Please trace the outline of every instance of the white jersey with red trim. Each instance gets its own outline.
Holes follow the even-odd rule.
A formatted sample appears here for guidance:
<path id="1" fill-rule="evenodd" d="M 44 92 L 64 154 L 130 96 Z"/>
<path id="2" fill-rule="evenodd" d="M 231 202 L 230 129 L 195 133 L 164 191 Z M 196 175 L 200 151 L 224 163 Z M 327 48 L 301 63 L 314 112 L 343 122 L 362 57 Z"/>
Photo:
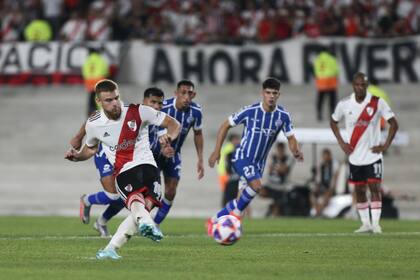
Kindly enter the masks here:
<path id="1" fill-rule="evenodd" d="M 133 123 L 133 120 L 128 121 L 127 124 L 124 123 L 128 109 L 128 106 L 122 104 L 122 110 L 120 118 L 117 120 L 108 119 L 103 110 L 99 111 L 88 120 L 86 124 L 86 145 L 89 147 L 97 146 L 98 142 L 102 142 L 103 148 L 108 159 L 113 166 L 115 164 L 116 156 L 116 152 L 121 149 L 125 149 L 131 143 L 119 142 L 119 138 L 124 124 L 133 127 L 140 126 L 138 135 L 135 141 L 134 152 L 132 161 L 126 162 L 122 167 L 121 172 L 122 172 L 140 164 L 150 164 L 156 167 L 156 164 L 152 153 L 150 147 L 148 132 L 148 125 L 161 125 L 166 115 L 165 113 L 155 110 L 149 106 L 139 105 L 140 124 Z"/>
<path id="2" fill-rule="evenodd" d="M 379 97 L 377 110 L 364 133 L 363 133 L 354 150 L 349 157 L 349 162 L 354 165 L 368 165 L 382 158 L 382 154 L 376 154 L 371 151 L 371 148 L 380 144 L 381 139 L 380 122 L 382 116 L 386 121 L 395 116 L 387 103 Z M 353 93 L 349 96 L 339 101 L 332 116 L 331 116 L 334 121 L 338 122 L 344 117 L 346 134 L 343 137 L 345 142 L 349 144 L 351 136 L 361 114 L 371 100 L 372 96 L 368 91 L 363 103 L 358 103 L 355 98 L 355 93 Z"/>

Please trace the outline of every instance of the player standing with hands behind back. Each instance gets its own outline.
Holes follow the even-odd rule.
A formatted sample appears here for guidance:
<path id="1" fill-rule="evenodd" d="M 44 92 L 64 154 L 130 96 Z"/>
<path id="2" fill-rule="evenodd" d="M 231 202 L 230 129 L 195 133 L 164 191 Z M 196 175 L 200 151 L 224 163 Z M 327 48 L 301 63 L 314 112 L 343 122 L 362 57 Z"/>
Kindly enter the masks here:
<path id="1" fill-rule="evenodd" d="M 354 93 L 340 101 L 337 105 L 334 112 L 331 117 L 330 124 L 332 130 L 340 146 L 349 157 L 350 169 L 349 182 L 355 184 L 356 199 L 358 212 L 362 222 L 362 226 L 354 233 L 365 233 L 369 232 L 378 233 L 383 233 L 379 223 L 381 214 L 382 200 L 380 189 L 383 173 L 382 153 L 387 150 L 391 144 L 398 129 L 398 124 L 394 114 L 385 101 L 367 92 L 368 80 L 364 73 L 358 72 L 353 76 L 353 85 Z M 385 143 L 381 145 L 380 121 L 382 116 L 390 125 Z M 344 118 L 348 139 L 343 139 L 338 126 L 338 122 Z M 371 193 L 371 200 L 370 205 L 372 220 L 372 224 L 369 215 L 369 204 L 366 194 L 368 186 Z"/>
<path id="2" fill-rule="evenodd" d="M 231 115 L 221 126 L 218 131 L 215 148 L 208 161 L 210 167 L 214 167 L 215 163 L 220 159 L 221 148 L 224 140 L 229 129 L 240 124 L 245 125 L 240 144 L 236 149 L 235 154 L 232 160 L 233 167 L 237 173 L 241 177 L 239 185 L 242 192 L 239 198 L 228 202 L 225 207 L 214 216 L 208 220 L 207 225 L 208 234 L 211 235 L 213 225 L 219 217 L 230 214 L 240 217 L 243 211 L 257 194 L 262 186 L 261 180 L 267 156 L 279 133 L 283 131 L 288 140 L 288 146 L 294 157 L 300 161 L 303 161 L 303 155 L 300 150 L 299 145 L 294 135 L 293 126 L 290 114 L 282 107 L 277 104 L 280 94 L 280 82 L 274 78 L 268 78 L 263 82 L 261 91 L 262 101 L 246 107 Z"/>

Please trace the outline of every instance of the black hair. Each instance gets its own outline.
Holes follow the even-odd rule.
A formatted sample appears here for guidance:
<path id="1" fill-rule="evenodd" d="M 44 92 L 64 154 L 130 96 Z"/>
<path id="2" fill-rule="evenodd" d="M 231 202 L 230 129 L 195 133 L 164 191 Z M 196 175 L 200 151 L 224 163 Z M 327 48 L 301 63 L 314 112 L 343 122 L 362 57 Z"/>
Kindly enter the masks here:
<path id="1" fill-rule="evenodd" d="M 267 78 L 262 84 L 262 88 L 264 89 L 268 89 L 266 88 L 272 89 L 279 90 L 281 86 L 281 84 L 279 80 L 275 78 L 269 77 L 271 78 Z"/>
<path id="2" fill-rule="evenodd" d="M 236 138 L 240 138 L 239 134 L 235 133 L 231 133 L 228 137 L 228 141 L 231 142 Z"/>
<path id="3" fill-rule="evenodd" d="M 367 78 L 366 74 L 365 74 L 361 72 L 358 72 L 353 75 L 353 80 L 351 81 L 354 81 L 359 78 L 361 78 L 365 80 L 367 82 L 368 82 L 368 78 Z"/>
<path id="4" fill-rule="evenodd" d="M 178 89 L 182 86 L 188 86 L 193 88 L 194 90 L 195 86 L 194 83 L 192 81 L 188 80 L 182 80 L 177 83 L 177 87 Z"/>
<path id="5" fill-rule="evenodd" d="M 111 92 L 117 90 L 118 90 L 118 86 L 114 81 L 107 79 L 103 79 L 96 83 L 95 88 L 95 93 L 97 97 L 98 97 L 101 92 Z"/>
<path id="6" fill-rule="evenodd" d="M 285 144 L 282 142 L 277 142 L 276 147 L 279 148 L 285 149 Z"/>
<path id="7" fill-rule="evenodd" d="M 144 92 L 144 98 L 149 98 L 150 96 L 163 97 L 164 99 L 164 93 L 160 88 L 154 87 L 149 87 L 151 88 L 147 88 Z"/>

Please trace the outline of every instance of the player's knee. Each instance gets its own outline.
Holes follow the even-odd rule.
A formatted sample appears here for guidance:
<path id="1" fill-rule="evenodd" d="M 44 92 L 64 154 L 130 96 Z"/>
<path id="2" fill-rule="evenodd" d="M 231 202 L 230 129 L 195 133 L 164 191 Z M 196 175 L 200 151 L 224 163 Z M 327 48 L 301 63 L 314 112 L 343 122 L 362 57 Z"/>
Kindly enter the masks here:
<path id="1" fill-rule="evenodd" d="M 120 197 L 118 193 L 109 193 L 111 192 L 104 191 L 104 192 L 108 198 L 114 201 L 118 200 Z"/>
<path id="2" fill-rule="evenodd" d="M 106 192 L 113 193 L 117 193 L 115 184 L 115 180 L 114 180 L 113 176 L 107 176 L 102 178 L 101 177 L 101 182 L 103 187 Z"/>
<path id="3" fill-rule="evenodd" d="M 171 201 L 175 198 L 176 192 L 176 188 L 171 188 L 173 189 L 169 189 L 165 190 L 165 198 Z"/>

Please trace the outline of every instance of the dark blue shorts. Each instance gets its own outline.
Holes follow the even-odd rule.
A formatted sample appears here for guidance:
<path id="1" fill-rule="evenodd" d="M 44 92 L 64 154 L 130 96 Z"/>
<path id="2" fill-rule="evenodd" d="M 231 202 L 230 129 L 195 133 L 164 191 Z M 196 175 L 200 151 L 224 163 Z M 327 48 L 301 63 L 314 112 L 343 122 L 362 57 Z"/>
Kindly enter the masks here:
<path id="1" fill-rule="evenodd" d="M 102 178 L 113 174 L 114 170 L 112 165 L 109 161 L 104 151 L 101 143 L 100 142 L 98 149 L 98 150 L 94 157 L 95 165 L 97 169 L 99 172 L 100 178 Z"/>
<path id="2" fill-rule="evenodd" d="M 158 166 L 159 171 L 162 171 L 165 178 L 166 177 L 175 178 L 179 180 L 180 179 L 181 171 L 181 156 L 179 152 L 178 152 L 171 158 L 167 158 L 162 155 L 160 155 L 156 158 L 156 162 Z"/>
<path id="3" fill-rule="evenodd" d="M 238 159 L 232 162 L 232 163 L 235 170 L 237 174 L 241 177 L 245 178 L 247 182 L 262 178 L 262 169 L 261 171 L 257 164 L 253 163 L 248 160 L 244 159 Z"/>

